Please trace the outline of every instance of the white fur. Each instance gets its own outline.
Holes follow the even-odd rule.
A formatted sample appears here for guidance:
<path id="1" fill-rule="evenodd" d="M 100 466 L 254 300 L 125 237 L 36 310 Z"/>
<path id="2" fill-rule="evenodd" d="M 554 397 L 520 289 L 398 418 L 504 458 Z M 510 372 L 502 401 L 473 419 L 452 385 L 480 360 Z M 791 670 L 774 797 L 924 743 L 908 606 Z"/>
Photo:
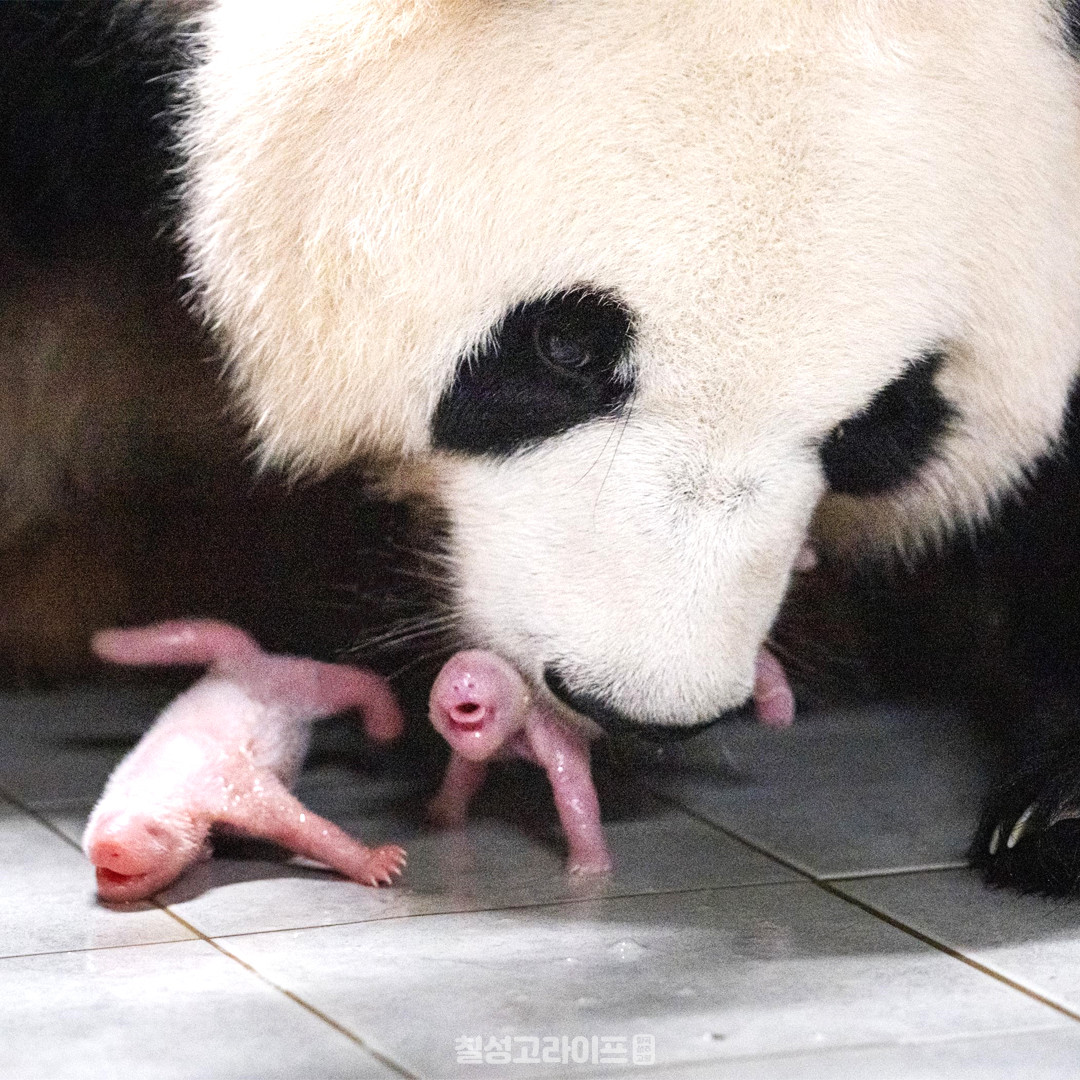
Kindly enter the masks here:
<path id="1" fill-rule="evenodd" d="M 268 461 L 323 471 L 366 451 L 427 460 L 430 416 L 460 357 L 515 303 L 585 282 L 616 292 L 636 315 L 637 392 L 624 419 L 590 423 L 502 463 L 441 456 L 434 471 L 452 519 L 454 572 L 466 630 L 537 676 L 555 662 L 573 683 L 644 721 L 689 724 L 746 699 L 756 650 L 774 618 L 824 485 L 814 445 L 922 352 L 941 347 L 949 356 L 937 383 L 963 416 L 940 456 L 902 493 L 876 499 L 826 498 L 816 521 L 817 536 L 839 547 L 916 543 L 959 521 L 977 520 L 1055 440 L 1080 351 L 1080 83 L 1049 0 L 231 0 L 220 0 L 208 15 L 183 135 L 188 158 L 185 229 L 194 277 L 207 314 L 229 345 L 232 375 Z"/>

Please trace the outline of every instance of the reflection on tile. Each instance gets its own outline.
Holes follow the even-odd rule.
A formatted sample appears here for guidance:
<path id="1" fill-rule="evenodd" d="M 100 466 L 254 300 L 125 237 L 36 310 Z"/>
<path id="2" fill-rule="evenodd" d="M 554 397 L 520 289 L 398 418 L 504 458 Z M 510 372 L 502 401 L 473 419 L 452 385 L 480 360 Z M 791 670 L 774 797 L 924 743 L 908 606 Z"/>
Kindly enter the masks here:
<path id="1" fill-rule="evenodd" d="M 716 729 L 686 750 L 676 769 L 653 772 L 656 789 L 694 811 L 818 877 L 961 865 L 973 830 L 983 774 L 960 719 L 946 715 L 900 708 L 877 707 L 801 717 L 793 729 L 779 733 L 747 723 Z"/>
<path id="2" fill-rule="evenodd" d="M 78 949 L 90 949 L 186 939 L 194 936 L 165 913 L 148 905 L 112 910 L 95 903 L 93 870 L 83 856 L 42 824 L 0 800 L 0 957 Z"/>
<path id="3" fill-rule="evenodd" d="M 598 781 L 618 870 L 610 880 L 569 880 L 547 785 L 535 771 L 497 768 L 467 831 L 437 834 L 421 825 L 421 793 L 436 779 L 398 757 L 371 751 L 345 722 L 325 729 L 299 791 L 309 804 L 370 842 L 404 839 L 412 856 L 406 878 L 394 889 L 370 890 L 250 847 L 194 869 L 166 895 L 176 912 L 200 932 L 219 936 L 224 955 L 156 907 L 113 912 L 94 903 L 92 873 L 79 852 L 35 818 L 0 799 L 0 1076 L 13 1078 L 386 1076 L 395 1070 L 245 969 L 233 953 L 425 1079 L 511 1074 L 496 1067 L 458 1064 L 455 1043 L 459 1036 L 514 1037 L 655 1036 L 656 1068 L 513 1066 L 512 1076 L 617 1075 L 653 1080 L 835 1080 L 1007 1080 L 1080 1076 L 1080 1026 L 1064 1014 L 823 891 L 672 804 L 671 795 L 705 818 L 816 874 L 839 876 L 952 863 L 968 842 L 980 770 L 957 722 L 927 713 L 877 708 L 805 718 L 786 735 L 738 724 L 657 756 L 652 750 Z M 837 880 L 835 887 L 1063 1006 L 1080 1011 L 1080 918 L 1073 906 L 989 892 L 963 871 Z M 154 717 L 170 691 L 130 687 L 0 697 L 0 783 L 74 842 L 108 771 Z"/>
<path id="4" fill-rule="evenodd" d="M 988 889 L 973 872 L 967 870 L 880 878 L 838 883 L 838 888 L 941 942 L 1080 1014 L 1080 907 L 1073 903 Z"/>
<path id="5" fill-rule="evenodd" d="M 458 1036 L 655 1036 L 658 1066 L 749 1056 L 991 1033 L 1005 1029 L 1050 1029 L 1069 1024 L 1061 1015 L 807 883 L 583 902 L 577 905 L 387 921 L 224 939 L 229 951 L 369 1040 L 415 1073 L 440 1078 L 474 1074 L 455 1061 Z M 549 1067 L 519 1065 L 513 1075 L 551 1075 Z"/>
<path id="6" fill-rule="evenodd" d="M 648 799 L 639 800 L 636 815 L 608 822 L 605 827 L 617 868 L 611 878 L 574 878 L 564 873 L 564 856 L 556 829 L 527 830 L 498 818 L 478 816 L 462 832 L 437 832 L 418 824 L 414 812 L 393 817 L 375 811 L 403 794 L 402 787 L 353 775 L 327 783 L 302 784 L 309 807 L 343 825 L 366 843 L 401 842 L 408 848 L 410 860 L 405 876 L 392 888 L 370 889 L 280 858 L 259 858 L 259 847 L 249 846 L 248 858 L 222 857 L 195 867 L 160 898 L 202 933 L 213 936 L 443 912 L 517 906 L 602 895 L 618 895 L 744 885 L 796 879 L 796 875 L 689 816 Z M 74 801 L 52 804 L 41 811 L 58 829 L 78 841 L 91 803 Z"/>
<path id="7" fill-rule="evenodd" d="M 689 1068 L 675 1073 L 646 1070 L 633 1071 L 634 1080 L 847 1080 L 1020 1080 L 1076 1080 L 1080 1058 L 1080 1031 L 1062 1030 L 1015 1033 L 980 1039 L 926 1043 L 752 1059 Z M 606 1075 L 627 1077 L 627 1071 Z"/>
<path id="8" fill-rule="evenodd" d="M 397 1075 L 357 1045 L 205 942 L 197 941 L 124 949 L 0 960 L 0 1000 L 3 1004 L 0 1075 L 13 1080 L 89 1080 L 131 1077 L 146 1080 L 158 1077 L 224 1080 L 279 1077 L 372 1078 Z"/>
<path id="9" fill-rule="evenodd" d="M 339 822 L 367 843 L 402 842 L 409 851 L 409 865 L 401 881 L 391 888 L 369 889 L 327 874 L 278 863 L 219 860 L 196 868 L 160 898 L 208 936 L 444 912 L 527 905 L 583 897 L 731 886 L 791 879 L 791 873 L 680 812 L 654 807 L 654 816 L 609 823 L 607 830 L 617 869 L 610 878 L 579 878 L 566 875 L 562 850 L 497 819 L 477 818 L 462 832 L 435 832 L 403 819 L 353 817 L 347 807 L 351 792 L 341 791 L 332 799 L 313 799 L 313 808 Z"/>

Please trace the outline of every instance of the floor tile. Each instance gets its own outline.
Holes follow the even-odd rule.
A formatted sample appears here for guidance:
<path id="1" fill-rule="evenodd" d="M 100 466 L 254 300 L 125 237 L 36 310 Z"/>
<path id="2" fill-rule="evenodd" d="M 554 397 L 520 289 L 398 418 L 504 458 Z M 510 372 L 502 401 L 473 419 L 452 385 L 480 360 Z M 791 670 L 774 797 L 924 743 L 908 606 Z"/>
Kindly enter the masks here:
<path id="1" fill-rule="evenodd" d="M 751 1056 L 1068 1026 L 1062 1015 L 807 883 L 697 893 L 588 901 L 575 905 L 398 920 L 223 939 L 226 949 L 366 1038 L 417 1074 L 444 1079 L 478 1074 L 474 1066 L 456 1063 L 456 1038 L 653 1035 L 660 1068 Z M 517 1066 L 513 1075 L 552 1075 L 550 1066 Z"/>
<path id="2" fill-rule="evenodd" d="M 1022 1080 L 1076 1080 L 1080 1058 L 1080 1030 L 1062 1030 L 1010 1033 L 987 1038 L 911 1044 L 763 1058 L 697 1066 L 671 1071 L 638 1070 L 633 1073 L 634 1080 Z"/>
<path id="3" fill-rule="evenodd" d="M 297 1078 L 377 1078 L 397 1075 L 357 1044 L 203 941 L 0 960 L 0 1074 L 7 1080 L 112 1080 L 116 1078 L 206 1080 Z"/>
<path id="4" fill-rule="evenodd" d="M 96 903 L 92 868 L 82 854 L 39 822 L 0 799 L 0 957 L 81 949 L 95 949 L 154 942 L 176 941 L 194 936 L 164 912 L 148 905 L 138 905 L 125 910 L 110 910 Z"/>
<path id="5" fill-rule="evenodd" d="M 837 883 L 839 889 L 873 907 L 1080 1014 L 1080 906 L 1072 902 L 1025 896 L 987 888 L 972 871 L 958 871 L 898 876 Z"/>
<path id="6" fill-rule="evenodd" d="M 715 730 L 677 753 L 679 758 L 653 773 L 656 790 L 809 873 L 824 877 L 961 864 L 974 827 L 983 774 L 960 718 L 898 707 L 877 707 L 801 717 L 792 729 L 780 733 L 744 722 Z"/>
<path id="7" fill-rule="evenodd" d="M 1049 1080 L 1080 1075 L 1080 1025 L 1050 1006 L 904 933 L 724 835 L 714 823 L 813 874 L 838 878 L 832 885 L 1066 1008 L 1080 1009 L 1080 919 L 1071 906 L 989 892 L 964 871 L 870 876 L 887 870 L 956 865 L 972 827 L 982 772 L 957 720 L 912 710 L 882 708 L 805 717 L 787 734 L 736 724 L 674 749 L 635 752 L 635 765 L 604 788 L 605 826 L 619 868 L 611 880 L 575 882 L 564 874 L 561 838 L 544 779 L 530 770 L 498 769 L 464 833 L 436 833 L 421 824 L 422 792 L 433 780 L 367 748 L 347 723 L 321 726 L 317 764 L 300 782 L 305 801 L 369 841 L 405 840 L 412 856 L 405 880 L 393 889 L 369 890 L 249 846 L 190 872 L 166 897 L 183 919 L 401 1064 L 426 1077 L 504 1075 L 498 1067 L 458 1064 L 454 1040 L 461 1036 L 507 1037 L 654 1036 L 656 1067 L 514 1065 L 508 1076 L 618 1075 L 651 1080 L 726 1079 Z M 92 871 L 76 848 L 32 815 L 0 799 L 0 1073 L 5 1079 L 116 1076 L 196 1078 L 386 1076 L 394 1070 L 154 907 L 112 912 L 94 903 Z M 108 772 L 168 699 L 168 690 L 117 687 L 55 694 L 0 695 L 0 785 L 74 842 Z"/>
<path id="8" fill-rule="evenodd" d="M 609 878 L 576 878 L 565 874 L 563 856 L 499 821 L 477 821 L 460 833 L 411 832 L 388 823 L 359 828 L 346 818 L 346 827 L 367 840 L 401 840 L 410 852 L 410 864 L 402 880 L 392 888 L 369 889 L 332 876 L 289 865 L 232 860 L 200 865 L 160 899 L 208 936 L 438 913 L 514 907 L 581 898 L 740 885 L 784 879 L 786 871 L 688 819 L 665 816 L 633 828 L 617 825 L 610 830 L 618 870 Z M 650 866 L 648 853 L 667 843 L 663 858 Z"/>
<path id="9" fill-rule="evenodd" d="M 478 814 L 464 831 L 434 832 L 417 820 L 416 812 L 392 817 L 386 810 L 396 789 L 353 775 L 321 786 L 307 782 L 307 804 L 369 843 L 400 842 L 408 848 L 410 860 L 404 877 L 392 888 L 371 889 L 304 866 L 274 858 L 218 858 L 193 868 L 159 898 L 202 933 L 213 936 L 446 912 L 519 906 L 580 898 L 721 887 L 793 880 L 798 876 L 682 812 L 646 798 L 640 801 L 633 816 L 607 822 L 605 827 L 616 864 L 615 874 L 600 879 L 567 876 L 556 824 L 529 830 L 496 817 Z M 41 810 L 57 828 L 73 838 L 80 838 L 90 803 L 56 803 Z"/>

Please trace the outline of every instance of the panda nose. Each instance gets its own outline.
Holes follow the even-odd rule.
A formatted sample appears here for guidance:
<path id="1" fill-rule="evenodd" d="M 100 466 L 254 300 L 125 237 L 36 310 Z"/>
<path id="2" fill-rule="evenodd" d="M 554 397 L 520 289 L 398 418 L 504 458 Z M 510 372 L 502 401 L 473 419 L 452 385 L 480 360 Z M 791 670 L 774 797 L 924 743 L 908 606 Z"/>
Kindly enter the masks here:
<path id="1" fill-rule="evenodd" d="M 721 716 L 693 725 L 674 726 L 653 724 L 637 721 L 596 696 L 573 690 L 555 668 L 549 666 L 544 669 L 544 682 L 553 695 L 569 708 L 595 722 L 610 735 L 622 735 L 631 734 L 658 743 L 682 741 L 702 732 L 722 720 Z"/>

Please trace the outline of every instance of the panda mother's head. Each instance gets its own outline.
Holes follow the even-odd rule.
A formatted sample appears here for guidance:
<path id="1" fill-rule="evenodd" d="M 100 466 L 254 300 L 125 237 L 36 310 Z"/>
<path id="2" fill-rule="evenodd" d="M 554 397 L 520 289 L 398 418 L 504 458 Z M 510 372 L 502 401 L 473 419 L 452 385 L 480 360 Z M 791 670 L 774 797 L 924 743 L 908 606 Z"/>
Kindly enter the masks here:
<path id="1" fill-rule="evenodd" d="M 747 699 L 757 650 L 770 627 L 809 529 L 840 548 L 906 543 L 980 516 L 1055 440 L 1080 352 L 1080 70 L 1066 48 L 1067 15 L 1047 0 L 339 0 L 219 0 L 205 16 L 182 129 L 187 162 L 184 230 L 203 305 L 228 346 L 232 375 L 268 460 L 320 471 L 372 450 L 422 465 L 449 512 L 454 590 L 468 641 L 495 649 L 583 713 L 633 724 L 693 728 Z"/>

